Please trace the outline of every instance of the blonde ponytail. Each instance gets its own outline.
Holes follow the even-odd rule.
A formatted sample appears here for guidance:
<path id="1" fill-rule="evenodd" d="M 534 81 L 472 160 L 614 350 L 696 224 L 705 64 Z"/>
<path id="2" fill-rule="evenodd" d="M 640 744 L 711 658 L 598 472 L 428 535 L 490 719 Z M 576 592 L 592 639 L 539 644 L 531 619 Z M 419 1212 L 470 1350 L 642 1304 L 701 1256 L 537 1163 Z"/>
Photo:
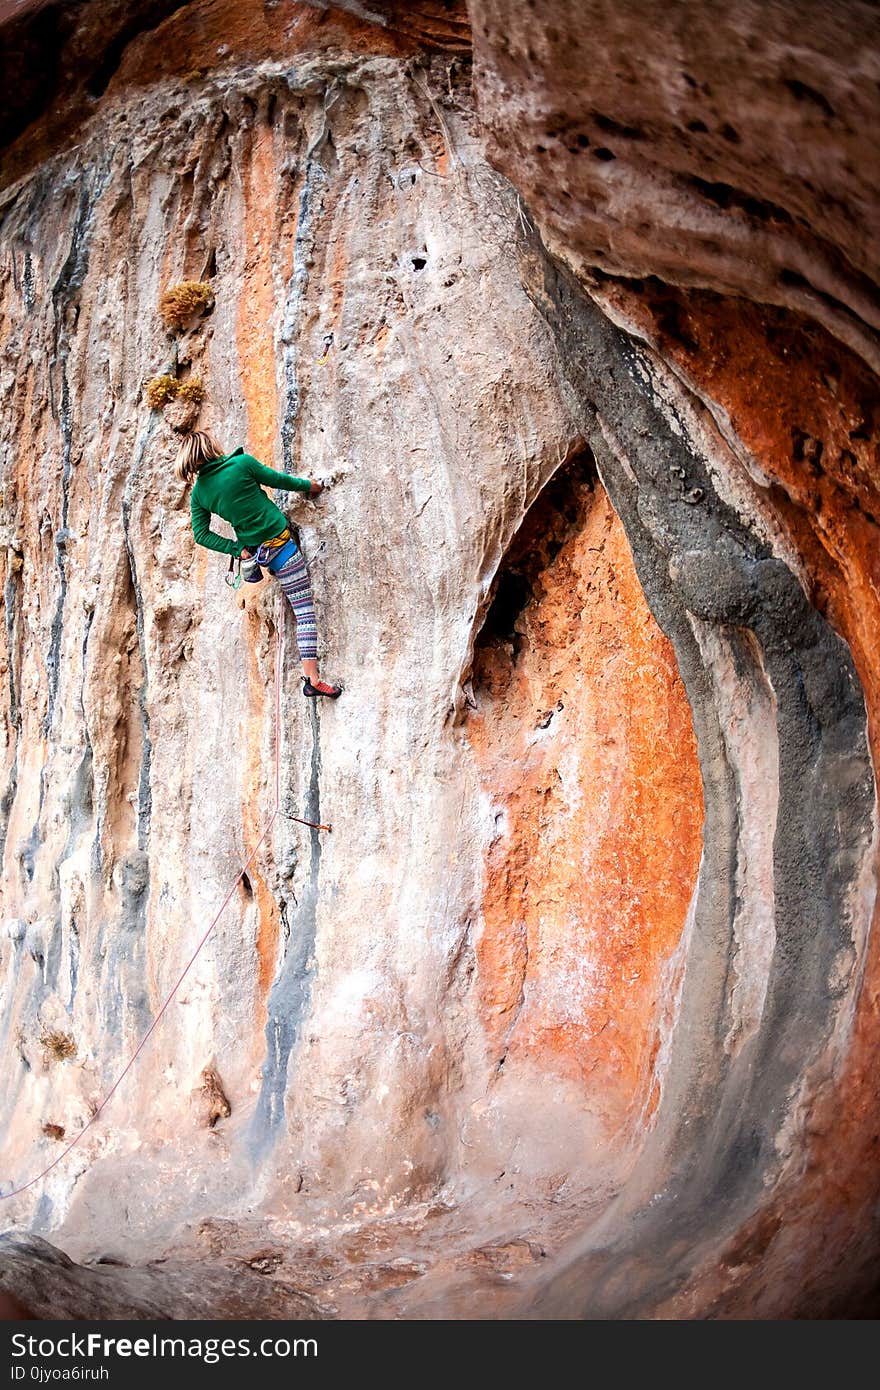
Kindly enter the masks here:
<path id="1" fill-rule="evenodd" d="M 224 451 L 212 434 L 207 431 L 193 431 L 184 436 L 177 453 L 175 465 L 175 474 L 180 481 L 188 483 L 195 477 L 203 464 L 218 458 L 224 457 Z"/>

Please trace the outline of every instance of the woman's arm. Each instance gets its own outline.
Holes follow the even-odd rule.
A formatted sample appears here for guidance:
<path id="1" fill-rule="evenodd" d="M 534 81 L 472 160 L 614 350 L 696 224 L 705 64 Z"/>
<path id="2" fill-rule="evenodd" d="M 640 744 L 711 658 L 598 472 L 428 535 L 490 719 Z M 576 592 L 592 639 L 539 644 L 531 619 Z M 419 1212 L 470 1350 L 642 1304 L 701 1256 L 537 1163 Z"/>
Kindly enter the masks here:
<path id="1" fill-rule="evenodd" d="M 211 513 L 194 499 L 191 494 L 190 504 L 193 534 L 196 542 L 209 549 L 222 553 L 238 556 L 241 551 L 241 543 L 221 536 L 210 529 Z"/>
<path id="2" fill-rule="evenodd" d="M 266 467 L 250 456 L 250 474 L 257 481 L 268 486 L 285 490 L 293 490 L 307 492 L 312 491 L 312 482 L 308 479 L 295 477 Z"/>

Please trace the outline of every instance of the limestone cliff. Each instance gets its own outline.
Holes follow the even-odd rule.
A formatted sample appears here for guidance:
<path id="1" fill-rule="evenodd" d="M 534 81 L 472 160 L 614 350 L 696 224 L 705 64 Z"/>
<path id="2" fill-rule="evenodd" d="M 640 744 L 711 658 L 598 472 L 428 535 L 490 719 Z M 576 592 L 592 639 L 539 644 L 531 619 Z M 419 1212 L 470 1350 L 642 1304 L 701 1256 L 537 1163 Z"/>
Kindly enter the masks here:
<path id="1" fill-rule="evenodd" d="M 282 643 L 281 815 L 138 1062 L 81 1142 L 36 1185 L 2 1203 L 0 1284 L 40 1316 L 792 1316 L 868 1308 L 877 1243 L 877 1111 L 866 1063 L 878 1037 L 875 747 L 878 696 L 875 191 L 861 150 L 878 59 L 871 7 L 778 5 L 704 8 L 554 1 L 327 5 L 197 0 L 178 6 L 92 3 L 23 9 L 13 34 L 23 76 L 7 114 L 2 225 L 3 888 L 0 987 L 3 1190 L 28 1182 L 85 1126 L 154 1019 L 272 813 L 276 748 L 274 658 Z M 270 588 L 227 590 L 222 557 L 193 548 L 185 490 L 173 479 L 174 429 L 196 419 L 271 465 L 334 481 L 318 501 L 291 504 L 317 592 L 323 668 L 346 686 L 339 704 L 315 710 L 300 698 L 291 620 Z M 203 310 L 168 330 L 157 310 L 163 291 L 186 280 L 210 286 Z M 163 374 L 205 401 L 150 410 L 145 385 Z M 28 44 L 50 36 L 61 54 L 49 84 L 34 81 Z"/>

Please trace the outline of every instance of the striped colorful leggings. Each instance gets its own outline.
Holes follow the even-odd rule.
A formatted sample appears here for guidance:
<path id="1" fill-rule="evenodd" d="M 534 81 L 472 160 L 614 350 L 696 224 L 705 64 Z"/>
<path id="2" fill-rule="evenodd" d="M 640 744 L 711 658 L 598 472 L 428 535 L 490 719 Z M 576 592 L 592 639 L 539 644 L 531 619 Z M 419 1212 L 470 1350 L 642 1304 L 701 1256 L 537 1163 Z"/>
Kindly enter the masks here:
<path id="1" fill-rule="evenodd" d="M 256 559 L 277 578 L 285 595 L 292 607 L 296 623 L 296 639 L 300 660 L 317 659 L 317 625 L 312 590 L 304 556 L 293 540 L 286 540 L 282 545 L 274 547 L 267 543 L 259 547 Z"/>

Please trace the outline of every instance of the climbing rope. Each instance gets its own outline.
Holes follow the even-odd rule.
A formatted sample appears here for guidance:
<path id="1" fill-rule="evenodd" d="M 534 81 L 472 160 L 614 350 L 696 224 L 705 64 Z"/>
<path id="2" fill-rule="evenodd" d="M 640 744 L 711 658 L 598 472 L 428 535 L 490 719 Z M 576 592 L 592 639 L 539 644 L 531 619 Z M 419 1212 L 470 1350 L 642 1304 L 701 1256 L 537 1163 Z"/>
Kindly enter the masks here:
<path id="1" fill-rule="evenodd" d="M 83 1137 L 97 1121 L 119 1087 L 132 1068 L 165 1014 L 200 953 L 213 932 L 223 912 L 273 826 L 281 808 L 280 760 L 281 726 L 281 676 L 282 668 L 284 597 L 279 593 L 279 619 L 277 631 L 275 670 L 275 803 L 264 830 L 228 891 L 222 903 L 133 1054 L 97 1108 L 83 1127 L 54 1160 L 33 1178 L 7 1192 L 0 1192 L 0 1200 L 11 1198 L 24 1192 L 37 1185 L 55 1169 L 79 1143 Z M 312 822 L 294 816 L 288 818 L 318 831 L 332 831 L 332 826 Z"/>

